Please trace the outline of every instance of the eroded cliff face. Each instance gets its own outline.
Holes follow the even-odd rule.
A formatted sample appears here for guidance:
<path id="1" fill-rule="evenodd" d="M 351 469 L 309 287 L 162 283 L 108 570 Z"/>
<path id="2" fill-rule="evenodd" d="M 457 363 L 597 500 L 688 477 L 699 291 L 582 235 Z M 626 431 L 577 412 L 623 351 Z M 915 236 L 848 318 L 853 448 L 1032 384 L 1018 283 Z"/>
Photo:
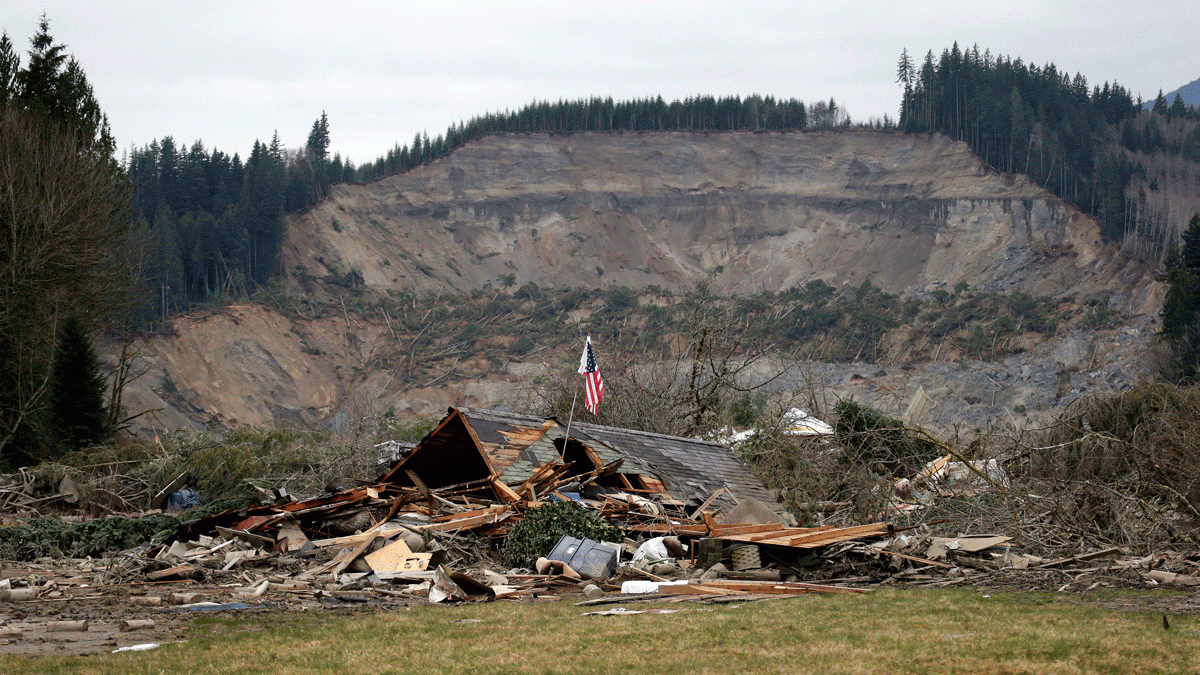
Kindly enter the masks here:
<path id="1" fill-rule="evenodd" d="M 834 133 L 653 133 L 495 136 L 479 140 L 423 168 L 365 186 L 338 186 L 329 200 L 291 221 L 283 261 L 289 293 L 321 296 L 325 289 L 314 280 L 356 271 L 369 293 L 446 291 L 463 292 L 512 280 L 544 286 L 651 285 L 685 290 L 701 279 L 714 282 L 720 292 L 741 293 L 785 289 L 817 278 L 837 286 L 870 282 L 890 292 L 921 294 L 965 282 L 973 289 L 1104 298 L 1113 308 L 1142 317 L 1108 361 L 1118 370 L 1088 377 L 1118 388 L 1146 373 L 1120 365 L 1134 359 L 1164 292 L 1148 265 L 1101 241 L 1094 223 L 1023 177 L 995 173 L 961 144 L 938 136 L 848 130 Z M 162 408 L 156 417 L 139 421 L 139 433 L 179 426 L 198 428 L 210 420 L 256 425 L 276 421 L 335 423 L 388 409 L 433 416 L 449 405 L 510 404 L 529 368 L 514 363 L 485 377 L 401 390 L 391 372 L 373 359 L 390 330 L 385 318 L 353 315 L 316 320 L 288 319 L 262 307 L 248 305 L 174 319 L 173 334 L 152 338 L 139 361 L 149 372 L 125 394 L 130 410 Z M 1061 400 L 1062 371 L 1101 373 L 1095 349 L 1082 349 L 1081 363 L 1064 363 L 1048 348 L 1042 365 L 1006 364 L 1034 374 L 1013 403 L 1036 400 L 1038 388 L 1052 387 L 1045 400 Z M 924 371 L 955 375 L 933 364 Z"/>
<path id="2" fill-rule="evenodd" d="M 331 199 L 295 221 L 285 255 L 291 290 L 303 291 L 300 272 L 315 277 L 358 271 L 370 289 L 468 290 L 515 275 L 517 284 L 584 286 L 609 285 L 684 287 L 712 277 L 727 291 L 779 290 L 819 278 L 834 285 L 872 283 L 890 292 L 926 292 L 965 281 L 977 290 L 1018 290 L 1047 295 L 1104 295 L 1125 311 L 1143 312 L 1154 305 L 1156 289 L 1145 265 L 1102 244 L 1094 223 L 1023 177 L 994 173 L 964 145 L 941 136 L 857 131 L 833 133 L 674 133 L 495 136 L 479 140 L 426 167 L 367 186 L 339 188 Z"/>

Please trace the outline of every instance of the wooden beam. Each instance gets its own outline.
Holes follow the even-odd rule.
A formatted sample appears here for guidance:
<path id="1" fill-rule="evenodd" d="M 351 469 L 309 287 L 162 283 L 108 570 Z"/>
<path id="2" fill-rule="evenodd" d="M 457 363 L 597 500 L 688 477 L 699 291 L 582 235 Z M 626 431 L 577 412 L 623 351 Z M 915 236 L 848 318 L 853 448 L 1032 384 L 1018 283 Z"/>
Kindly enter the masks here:
<path id="1" fill-rule="evenodd" d="M 506 504 L 515 503 L 521 501 L 521 495 L 516 492 L 497 477 L 493 476 L 490 482 L 500 501 Z"/>
<path id="2" fill-rule="evenodd" d="M 703 512 L 722 494 L 727 491 L 727 488 L 723 487 L 713 492 L 704 502 L 703 502 L 698 506 L 694 513 L 699 513 Z"/>

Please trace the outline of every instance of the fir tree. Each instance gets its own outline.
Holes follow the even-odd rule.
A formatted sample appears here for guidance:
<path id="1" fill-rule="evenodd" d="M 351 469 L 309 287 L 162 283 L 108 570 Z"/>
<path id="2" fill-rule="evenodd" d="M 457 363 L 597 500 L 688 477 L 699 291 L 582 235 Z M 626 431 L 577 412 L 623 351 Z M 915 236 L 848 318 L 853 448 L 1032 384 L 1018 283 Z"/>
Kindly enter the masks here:
<path id="1" fill-rule="evenodd" d="M 65 319 L 59 333 L 50 382 L 50 403 L 51 427 L 57 435 L 60 444 L 71 449 L 79 449 L 88 445 L 104 442 L 113 433 L 108 424 L 105 403 L 105 382 L 98 357 L 91 343 L 86 327 L 77 316 L 71 315 Z"/>
<path id="2" fill-rule="evenodd" d="M 1195 214 L 1183 236 L 1184 249 L 1171 248 L 1166 260 L 1168 289 L 1161 313 L 1163 322 L 1162 335 L 1169 349 L 1169 360 L 1159 371 L 1168 380 L 1179 383 L 1189 383 L 1195 381 L 1200 371 L 1200 214 Z"/>

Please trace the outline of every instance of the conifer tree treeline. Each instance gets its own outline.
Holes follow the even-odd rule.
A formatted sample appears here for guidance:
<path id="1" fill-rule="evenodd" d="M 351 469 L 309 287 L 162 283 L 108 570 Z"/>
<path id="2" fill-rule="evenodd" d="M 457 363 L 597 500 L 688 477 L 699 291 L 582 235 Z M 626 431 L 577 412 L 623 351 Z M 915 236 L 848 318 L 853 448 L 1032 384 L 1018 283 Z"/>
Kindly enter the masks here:
<path id="1" fill-rule="evenodd" d="M 1162 322 L 1162 336 L 1168 348 L 1168 358 L 1160 364 L 1160 374 L 1170 381 L 1187 384 L 1195 383 L 1200 373 L 1200 214 L 1195 214 L 1182 236 L 1183 248 L 1171 246 L 1166 261 L 1166 275 L 1168 287 L 1161 312 Z"/>
<path id="2" fill-rule="evenodd" d="M 28 461 L 37 461 L 60 442 L 75 445 L 102 440 L 110 430 L 105 421 L 102 380 L 96 381 L 90 333 L 117 324 L 129 307 L 136 303 L 137 269 L 129 253 L 129 190 L 124 174 L 112 155 L 113 143 L 106 119 L 80 64 L 50 35 L 48 19 L 42 15 L 24 62 L 6 33 L 0 32 L 0 197 L 0 356 L 0 468 L 12 468 Z"/>
<path id="3" fill-rule="evenodd" d="M 698 95 L 668 103 L 661 96 L 616 102 L 610 97 L 585 99 L 535 102 L 518 110 L 486 114 L 449 127 L 445 133 L 431 140 L 427 134 L 417 134 L 410 145 L 396 146 L 372 163 L 366 163 L 359 168 L 357 178 L 363 182 L 406 171 L 443 156 L 473 140 L 497 133 L 566 133 L 590 131 L 720 131 L 782 129 L 829 128 L 849 123 L 849 116 L 831 99 L 828 103 L 820 102 L 807 108 L 802 101 L 752 95 L 745 98 L 734 96 L 717 98 L 710 95 Z"/>
<path id="4" fill-rule="evenodd" d="M 218 150 L 208 151 L 200 140 L 188 147 L 179 144 L 170 136 L 131 151 L 124 162 L 133 187 L 133 210 L 149 248 L 144 276 L 164 305 L 158 310 L 177 311 L 217 296 L 246 296 L 278 275 L 279 252 L 285 233 L 285 213 L 305 210 L 325 198 L 332 185 L 353 180 L 354 167 L 337 155 L 329 156 L 329 123 L 324 113 L 314 124 L 305 148 L 298 151 L 285 150 L 276 132 L 269 145 L 256 141 L 245 163 L 237 154 L 230 156 Z"/>
<path id="5" fill-rule="evenodd" d="M 1090 88 L 1084 75 L 1061 72 L 1051 63 L 1042 67 L 977 49 L 960 50 L 957 42 L 935 59 L 931 50 L 917 66 L 905 49 L 897 66 L 897 80 L 903 88 L 899 128 L 906 131 L 936 131 L 968 143 L 983 160 L 1003 171 L 1023 174 L 1099 220 L 1104 237 L 1118 240 L 1134 225 L 1125 190 L 1132 176 L 1142 170 L 1109 141 L 1119 139 L 1127 149 L 1149 151 L 1167 146 L 1153 118 L 1137 129 L 1140 101 L 1135 102 L 1129 91 L 1114 82 Z M 1165 99 L 1154 107 L 1162 114 L 1197 115 L 1180 105 L 1167 107 Z M 1193 144 L 1171 149 L 1177 154 L 1194 151 L 1200 159 L 1200 135 Z"/>
<path id="6" fill-rule="evenodd" d="M 129 152 L 124 165 L 134 187 L 134 212 L 150 248 L 145 274 L 147 283 L 158 291 L 161 312 L 178 311 L 216 297 L 246 296 L 276 276 L 287 213 L 305 210 L 324 199 L 333 184 L 366 182 L 406 171 L 446 155 L 470 141 L 490 134 L 516 132 L 635 131 L 664 130 L 724 131 L 738 130 L 830 128 L 847 124 L 850 118 L 834 99 L 807 107 L 803 102 L 755 95 L 746 98 L 698 96 L 668 103 L 660 97 L 614 103 L 613 98 L 534 103 L 513 112 L 488 114 L 448 127 L 446 134 L 432 139 L 417 133 L 411 145 L 397 146 L 373 162 L 358 168 L 336 154 L 329 156 L 330 124 L 325 112 L 315 121 L 304 148 L 294 151 L 284 149 L 277 134 L 269 145 L 256 142 L 247 159 L 206 148 L 200 140 L 187 147 L 169 136 Z"/>

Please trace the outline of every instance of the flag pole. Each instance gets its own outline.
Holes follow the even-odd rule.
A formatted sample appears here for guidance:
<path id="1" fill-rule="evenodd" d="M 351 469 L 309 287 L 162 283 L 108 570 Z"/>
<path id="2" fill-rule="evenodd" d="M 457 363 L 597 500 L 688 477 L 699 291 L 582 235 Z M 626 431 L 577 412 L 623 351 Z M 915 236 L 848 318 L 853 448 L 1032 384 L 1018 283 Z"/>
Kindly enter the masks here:
<path id="1" fill-rule="evenodd" d="M 573 413 L 578 395 L 578 387 L 576 387 L 574 392 L 572 404 L 566 429 L 566 434 L 563 446 L 563 451 L 564 459 L 567 448 L 567 444 L 569 440 L 569 434 L 573 419 Z"/>
<path id="2" fill-rule="evenodd" d="M 566 430 L 566 437 L 564 440 L 563 449 L 564 457 L 567 449 L 567 443 L 569 440 L 570 429 L 573 421 L 573 414 L 578 395 L 578 386 L 574 388 L 574 393 Z M 590 333 L 587 338 L 590 342 Z"/>

